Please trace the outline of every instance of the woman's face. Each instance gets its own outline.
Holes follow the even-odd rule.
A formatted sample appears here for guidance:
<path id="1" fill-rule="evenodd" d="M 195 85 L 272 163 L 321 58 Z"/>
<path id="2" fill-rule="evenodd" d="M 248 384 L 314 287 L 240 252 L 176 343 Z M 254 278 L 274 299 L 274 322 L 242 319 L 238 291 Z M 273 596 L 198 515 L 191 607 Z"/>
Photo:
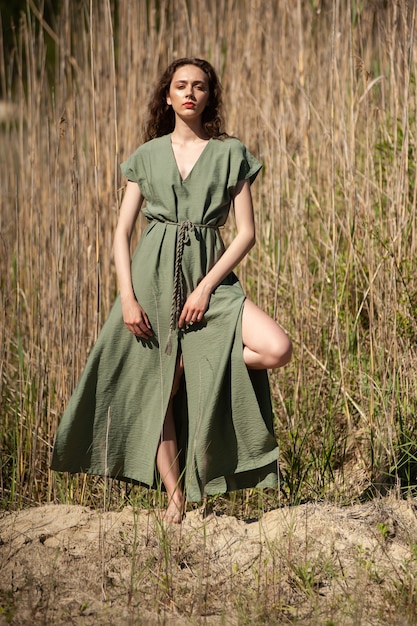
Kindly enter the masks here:
<path id="1" fill-rule="evenodd" d="M 176 115 L 180 116 L 184 120 L 192 120 L 201 116 L 206 106 L 209 99 L 209 80 L 206 73 L 198 67 L 193 65 L 185 65 L 178 68 L 175 72 L 172 78 L 167 97 L 167 104 L 171 105 Z"/>

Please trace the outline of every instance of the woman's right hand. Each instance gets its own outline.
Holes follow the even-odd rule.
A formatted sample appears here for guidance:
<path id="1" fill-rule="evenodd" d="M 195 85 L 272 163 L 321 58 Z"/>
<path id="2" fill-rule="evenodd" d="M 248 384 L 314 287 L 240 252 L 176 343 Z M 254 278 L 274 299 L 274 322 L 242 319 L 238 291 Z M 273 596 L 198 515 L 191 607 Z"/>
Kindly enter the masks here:
<path id="1" fill-rule="evenodd" d="M 124 322 L 128 330 L 138 337 L 144 339 L 149 339 L 153 334 L 152 328 L 145 312 L 135 298 L 129 298 L 128 300 L 122 301 L 122 313 Z"/>
<path id="2" fill-rule="evenodd" d="M 116 269 L 118 278 L 122 309 L 123 320 L 128 330 L 136 336 L 142 339 L 149 339 L 153 334 L 152 329 L 147 316 L 145 312 L 136 300 L 132 285 L 130 247 L 130 242 L 132 233 L 139 211 L 144 199 L 137 183 L 128 181 L 124 197 L 120 208 L 120 212 L 114 240 L 114 250 Z"/>

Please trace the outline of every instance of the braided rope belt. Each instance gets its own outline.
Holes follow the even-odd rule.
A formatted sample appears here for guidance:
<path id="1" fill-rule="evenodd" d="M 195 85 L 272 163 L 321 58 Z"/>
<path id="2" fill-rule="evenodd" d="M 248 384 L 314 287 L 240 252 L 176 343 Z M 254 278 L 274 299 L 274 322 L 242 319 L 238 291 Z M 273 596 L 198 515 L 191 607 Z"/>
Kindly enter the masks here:
<path id="1" fill-rule="evenodd" d="M 177 328 L 180 315 L 183 306 L 185 302 L 184 294 L 182 264 L 184 247 L 190 240 L 190 234 L 194 232 L 196 228 L 213 229 L 218 231 L 218 226 L 206 224 L 196 224 L 188 220 L 182 222 L 178 222 L 159 220 L 152 220 L 168 225 L 176 226 L 178 229 L 176 247 L 174 270 L 174 282 L 171 306 L 170 322 L 169 331 L 165 352 L 168 356 L 172 354 L 172 336 Z"/>

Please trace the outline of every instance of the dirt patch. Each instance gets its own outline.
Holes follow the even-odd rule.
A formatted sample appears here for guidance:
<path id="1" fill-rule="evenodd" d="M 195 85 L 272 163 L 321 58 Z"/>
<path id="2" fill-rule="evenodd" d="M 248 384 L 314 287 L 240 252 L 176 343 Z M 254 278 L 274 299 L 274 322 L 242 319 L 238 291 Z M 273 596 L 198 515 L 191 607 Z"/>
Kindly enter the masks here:
<path id="1" fill-rule="evenodd" d="M 100 512 L 77 506 L 51 505 L 3 514 L 0 519 L 0 623 L 23 624 L 170 624 L 280 624 L 297 623 L 320 624 L 416 624 L 417 538 L 416 506 L 411 502 L 388 498 L 366 504 L 340 508 L 319 504 L 309 504 L 270 511 L 258 520 L 243 521 L 226 515 L 204 517 L 198 510 L 188 513 L 181 527 L 165 527 L 157 515 L 128 507 L 118 512 Z"/>

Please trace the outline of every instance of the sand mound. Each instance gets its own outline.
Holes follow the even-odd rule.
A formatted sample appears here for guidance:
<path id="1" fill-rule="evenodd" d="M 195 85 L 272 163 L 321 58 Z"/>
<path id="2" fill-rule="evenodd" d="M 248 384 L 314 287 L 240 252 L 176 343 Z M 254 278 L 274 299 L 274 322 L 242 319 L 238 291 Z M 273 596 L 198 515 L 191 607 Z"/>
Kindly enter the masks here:
<path id="1" fill-rule="evenodd" d="M 343 508 L 314 504 L 283 508 L 266 513 L 260 520 L 242 521 L 232 517 L 212 515 L 205 519 L 198 510 L 188 513 L 181 527 L 164 527 L 157 514 L 125 508 L 119 512 L 100 512 L 77 506 L 51 505 L 3 514 L 0 519 L 0 623 L 35 624 L 255 624 L 301 623 L 318 624 L 412 624 L 416 616 L 417 547 L 417 524 L 414 503 L 389 499 Z"/>

